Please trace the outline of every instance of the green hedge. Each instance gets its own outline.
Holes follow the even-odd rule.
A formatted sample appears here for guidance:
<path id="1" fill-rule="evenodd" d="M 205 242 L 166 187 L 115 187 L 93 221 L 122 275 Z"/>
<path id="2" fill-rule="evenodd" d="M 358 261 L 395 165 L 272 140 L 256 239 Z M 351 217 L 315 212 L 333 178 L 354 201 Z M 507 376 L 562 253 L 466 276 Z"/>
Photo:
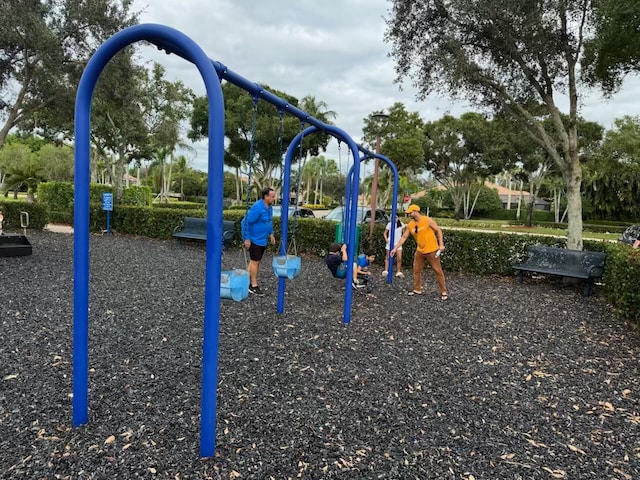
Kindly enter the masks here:
<path id="1" fill-rule="evenodd" d="M 206 205 L 202 203 L 180 202 L 172 202 L 170 203 L 153 203 L 151 206 L 155 208 L 163 208 L 189 210 L 199 210 L 206 211 Z"/>
<path id="2" fill-rule="evenodd" d="M 2 208 L 4 217 L 3 226 L 4 232 L 16 232 L 21 231 L 21 212 L 26 211 L 29 215 L 29 229 L 36 229 L 41 230 L 49 221 L 49 211 L 47 207 L 39 203 L 32 203 L 17 201 L 0 202 L 0 208 Z"/>
<path id="3" fill-rule="evenodd" d="M 45 183 L 40 183 L 37 188 L 37 196 L 38 202 L 48 206 L 51 211 L 58 211 L 63 212 L 72 210 L 74 203 L 74 184 L 71 182 L 47 182 Z"/>
<path id="4" fill-rule="evenodd" d="M 504 233 L 488 233 L 460 230 L 444 230 L 446 248 L 441 257 L 444 270 L 448 272 L 460 272 L 487 276 L 492 275 L 515 276 L 512 265 L 526 258 L 528 246 L 534 244 L 561 247 L 566 245 L 566 238 Z M 610 304 L 625 318 L 640 323 L 640 290 L 637 283 L 640 278 L 640 252 L 622 244 L 584 240 L 584 250 L 607 252 L 607 260 L 603 284 L 597 288 Z M 112 229 L 118 233 L 170 239 L 174 228 L 181 224 L 185 216 L 206 217 L 206 211 L 163 208 L 127 206 L 120 205 L 114 207 L 112 214 Z M 318 219 L 299 219 L 289 221 L 289 238 L 295 229 L 295 251 L 292 242 L 288 246 L 290 251 L 302 254 L 308 253 L 323 256 L 335 236 L 337 223 Z M 46 222 L 46 206 L 17 202 L 8 202 L 3 205 L 5 213 L 5 228 L 19 223 L 19 213 L 23 210 L 30 211 L 32 228 L 42 228 Z M 90 231 L 100 231 L 106 229 L 106 213 L 102 209 L 101 202 L 90 204 Z M 375 225 L 373 247 L 377 257 L 375 262 L 383 265 L 385 250 L 382 233 L 385 225 Z M 224 210 L 223 215 L 226 220 L 233 220 L 237 222 L 234 244 L 239 245 L 241 241 L 240 221 L 246 212 L 237 210 Z M 403 248 L 403 265 L 411 269 L 416 243 L 410 239 Z M 368 225 L 364 223 L 362 227 L 360 253 L 368 244 Z M 276 238 L 280 238 L 280 218 L 274 218 Z M 269 249 L 277 252 L 279 244 Z"/>
<path id="5" fill-rule="evenodd" d="M 510 210 L 502 209 L 482 213 L 482 218 L 497 220 L 510 220 L 515 221 L 516 219 L 517 210 L 513 209 Z M 532 213 L 532 222 L 536 223 L 545 221 L 548 222 L 553 222 L 555 219 L 555 214 L 551 211 L 534 210 Z M 519 221 L 523 221 L 526 217 L 526 210 L 521 208 Z"/>
<path id="6" fill-rule="evenodd" d="M 124 205 L 145 206 L 150 206 L 152 201 L 152 193 L 150 188 L 146 186 L 130 186 L 123 189 L 123 193 L 120 204 Z"/>

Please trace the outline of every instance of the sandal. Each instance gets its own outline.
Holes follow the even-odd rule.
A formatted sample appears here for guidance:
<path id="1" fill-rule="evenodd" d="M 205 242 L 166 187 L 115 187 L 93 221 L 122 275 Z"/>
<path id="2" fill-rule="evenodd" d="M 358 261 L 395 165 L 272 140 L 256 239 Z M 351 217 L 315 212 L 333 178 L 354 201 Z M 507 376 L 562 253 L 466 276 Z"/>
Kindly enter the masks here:
<path id="1" fill-rule="evenodd" d="M 422 291 L 410 291 L 409 293 L 408 291 L 408 296 L 421 295 L 423 294 Z"/>
<path id="2" fill-rule="evenodd" d="M 441 300 L 443 301 L 447 301 L 448 299 L 448 292 L 447 294 L 446 292 L 441 294 Z"/>

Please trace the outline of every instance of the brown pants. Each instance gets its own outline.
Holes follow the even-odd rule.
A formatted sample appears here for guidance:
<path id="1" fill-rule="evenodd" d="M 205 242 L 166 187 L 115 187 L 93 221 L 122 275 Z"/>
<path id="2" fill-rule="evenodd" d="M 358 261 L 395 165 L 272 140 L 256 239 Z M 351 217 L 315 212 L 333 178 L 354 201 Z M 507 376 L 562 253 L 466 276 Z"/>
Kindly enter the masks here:
<path id="1" fill-rule="evenodd" d="M 437 252 L 432 252 L 427 254 L 421 253 L 416 251 L 414 256 L 413 273 L 413 277 L 414 291 L 418 292 L 422 291 L 422 273 L 425 264 L 425 260 L 428 261 L 435 275 L 441 294 L 446 293 L 447 292 L 444 274 L 441 265 L 440 258 L 436 258 L 435 253 Z"/>

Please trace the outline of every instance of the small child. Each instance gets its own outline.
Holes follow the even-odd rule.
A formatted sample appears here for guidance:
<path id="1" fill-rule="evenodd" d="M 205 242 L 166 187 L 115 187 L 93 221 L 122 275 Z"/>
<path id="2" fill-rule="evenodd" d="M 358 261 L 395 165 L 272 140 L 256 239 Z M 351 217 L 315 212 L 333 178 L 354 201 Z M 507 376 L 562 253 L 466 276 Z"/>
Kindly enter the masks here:
<path id="1" fill-rule="evenodd" d="M 346 244 L 333 243 L 329 246 L 328 253 L 325 258 L 325 262 L 334 277 L 339 278 L 346 278 L 346 269 L 347 253 Z"/>
<path id="2" fill-rule="evenodd" d="M 356 258 L 353 265 L 354 270 L 353 273 L 353 284 L 354 288 L 364 288 L 369 282 L 370 274 L 369 267 L 371 262 L 375 261 L 375 254 L 373 250 L 368 249 Z"/>
<path id="3" fill-rule="evenodd" d="M 390 239 L 391 221 L 386 226 L 383 235 L 385 240 L 386 246 L 385 267 L 382 275 L 386 277 L 388 274 L 389 266 L 390 250 L 393 250 L 390 246 Z M 396 247 L 404 232 L 405 226 L 400 220 L 399 218 L 396 218 L 396 225 L 394 231 L 394 247 Z M 401 246 L 397 248 L 395 262 L 396 262 L 397 270 L 396 277 L 404 277 L 402 270 L 402 248 Z"/>

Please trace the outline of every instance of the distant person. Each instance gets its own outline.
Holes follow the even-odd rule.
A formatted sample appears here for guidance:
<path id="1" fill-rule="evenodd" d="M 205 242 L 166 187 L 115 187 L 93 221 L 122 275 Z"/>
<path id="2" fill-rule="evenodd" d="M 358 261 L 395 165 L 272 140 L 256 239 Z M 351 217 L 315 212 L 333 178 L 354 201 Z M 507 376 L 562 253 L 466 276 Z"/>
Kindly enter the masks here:
<path id="1" fill-rule="evenodd" d="M 241 223 L 244 246 L 249 252 L 250 258 L 248 268 L 250 279 L 249 292 L 258 296 L 263 296 L 264 292 L 258 285 L 257 279 L 261 261 L 267 246 L 269 240 L 271 244 L 275 244 L 275 239 L 272 220 L 273 216 L 273 210 L 272 205 L 276 197 L 275 191 L 271 188 L 267 187 L 262 190 L 261 195 L 261 200 L 257 201 L 248 211 Z"/>
<path id="2" fill-rule="evenodd" d="M 441 298 L 443 301 L 448 299 L 448 294 L 439 256 L 441 252 L 445 250 L 442 231 L 433 219 L 429 217 L 421 215 L 419 205 L 412 204 L 408 208 L 406 213 L 411 219 L 405 231 L 397 245 L 391 250 L 390 255 L 395 256 L 400 248 L 406 241 L 410 235 L 415 239 L 417 246 L 414 257 L 413 270 L 413 291 L 409 292 L 409 295 L 422 295 L 422 271 L 427 260 L 434 272 L 440 291 Z"/>
<path id="3" fill-rule="evenodd" d="M 404 193 L 406 194 L 403 197 L 402 206 L 403 210 L 405 210 L 406 211 L 410 204 L 411 199 L 408 193 Z"/>
<path id="4" fill-rule="evenodd" d="M 390 240 L 391 222 L 388 222 L 383 233 L 386 244 L 385 266 L 382 275 L 387 276 L 389 268 L 390 244 Z M 404 232 L 405 226 L 400 220 L 399 218 L 396 218 L 396 224 L 394 232 L 394 247 L 397 246 Z M 396 257 L 397 272 L 396 277 L 404 277 L 402 270 L 402 246 L 397 250 Z"/>
<path id="5" fill-rule="evenodd" d="M 332 243 L 329 247 L 328 253 L 325 257 L 325 263 L 335 278 L 346 278 L 346 263 L 348 259 L 347 254 L 347 249 L 346 244 Z"/>

